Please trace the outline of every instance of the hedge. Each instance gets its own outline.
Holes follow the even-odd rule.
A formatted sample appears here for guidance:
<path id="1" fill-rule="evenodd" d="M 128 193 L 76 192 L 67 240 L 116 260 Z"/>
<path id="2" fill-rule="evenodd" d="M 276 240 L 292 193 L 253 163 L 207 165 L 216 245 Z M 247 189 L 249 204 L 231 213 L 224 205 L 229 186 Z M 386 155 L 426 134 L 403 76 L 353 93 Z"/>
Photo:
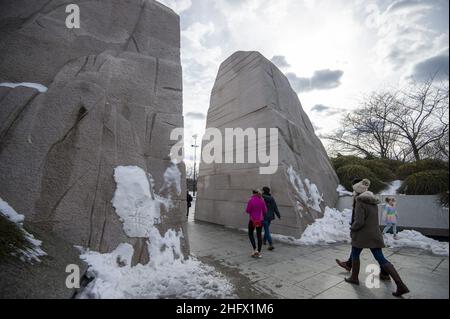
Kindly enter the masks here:
<path id="1" fill-rule="evenodd" d="M 449 174 L 448 170 L 429 170 L 413 174 L 407 177 L 402 184 L 399 190 L 399 193 L 409 195 L 434 195 L 447 192 L 448 190 L 448 184 Z"/>
<path id="2" fill-rule="evenodd" d="M 397 171 L 397 175 L 400 180 L 404 180 L 411 175 L 421 172 L 425 171 L 440 170 L 448 170 L 448 162 L 437 160 L 423 160 L 409 163 L 400 166 Z"/>
<path id="3" fill-rule="evenodd" d="M 346 165 L 339 168 L 336 172 L 340 180 L 341 185 L 343 185 L 347 190 L 352 191 L 352 181 L 356 178 L 362 178 L 360 179 L 366 178 L 371 181 L 371 185 L 369 190 L 375 193 L 377 193 L 381 191 L 387 187 L 387 185 L 380 181 L 372 171 L 368 168 L 364 166 L 360 165 Z"/>

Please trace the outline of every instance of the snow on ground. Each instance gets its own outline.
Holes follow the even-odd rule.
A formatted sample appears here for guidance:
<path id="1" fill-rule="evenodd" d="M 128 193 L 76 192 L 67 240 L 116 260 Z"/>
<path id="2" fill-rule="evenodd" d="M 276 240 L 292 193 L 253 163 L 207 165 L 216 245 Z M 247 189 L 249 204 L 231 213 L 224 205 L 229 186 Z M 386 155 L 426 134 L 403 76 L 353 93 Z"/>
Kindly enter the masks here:
<path id="1" fill-rule="evenodd" d="M 394 180 L 396 181 L 391 182 L 387 188 L 380 193 L 380 195 L 387 196 L 393 196 L 398 194 L 397 192 L 400 187 L 401 187 L 402 183 L 402 181 L 398 180 Z"/>
<path id="2" fill-rule="evenodd" d="M 273 238 L 286 243 L 301 245 L 315 245 L 339 243 L 350 243 L 350 234 L 349 227 L 350 229 L 351 210 L 345 210 L 341 212 L 337 210 L 326 207 L 324 217 L 316 220 L 313 224 L 307 227 L 300 239 L 294 239 L 296 238 L 276 234 L 272 234 Z"/>
<path id="3" fill-rule="evenodd" d="M 279 241 L 296 245 L 319 245 L 339 243 L 351 243 L 350 230 L 351 210 L 339 211 L 335 209 L 331 209 L 327 207 L 323 218 L 317 219 L 314 223 L 307 227 L 300 239 L 282 235 L 272 234 L 273 238 Z M 390 248 L 408 247 L 422 249 L 431 252 L 436 255 L 445 256 L 449 255 L 449 242 L 441 242 L 425 236 L 417 231 L 409 230 L 405 230 L 398 233 L 398 240 L 394 240 L 392 235 L 388 234 L 385 235 L 385 245 Z"/>
<path id="4" fill-rule="evenodd" d="M 306 205 L 310 208 L 316 211 L 320 212 L 322 211 L 320 205 L 323 201 L 323 195 L 319 191 L 316 185 L 312 183 L 307 179 L 302 180 L 298 173 L 290 166 L 287 170 L 287 174 L 292 185 L 297 194 L 297 206 L 300 212 L 303 209 L 302 204 Z"/>
<path id="5" fill-rule="evenodd" d="M 0 87 L 16 88 L 17 87 L 21 86 L 35 89 L 41 93 L 43 93 L 47 92 L 48 88 L 41 84 L 35 83 L 24 82 L 20 83 L 16 83 L 2 82 L 4 83 L 0 83 Z"/>
<path id="6" fill-rule="evenodd" d="M 25 237 L 31 245 L 30 244 L 30 248 L 22 249 L 18 249 L 17 255 L 22 261 L 31 263 L 36 262 L 41 262 L 40 257 L 47 255 L 41 248 L 42 241 L 35 239 L 33 235 L 29 233 L 23 228 L 23 224 L 25 217 L 17 212 L 5 201 L 0 197 L 0 213 L 12 222 L 16 224 L 23 233 Z"/>
<path id="7" fill-rule="evenodd" d="M 150 174 L 146 174 L 141 168 L 134 166 L 116 167 L 114 177 L 118 187 L 112 201 L 117 213 L 123 222 L 124 231 L 130 237 L 136 237 L 147 238 L 150 261 L 147 265 L 138 264 L 132 267 L 131 262 L 134 250 L 130 244 L 124 243 L 118 246 L 113 252 L 104 254 L 87 250 L 79 256 L 89 264 L 88 275 L 93 279 L 83 291 L 79 298 L 221 298 L 234 297 L 234 288 L 222 275 L 216 272 L 214 268 L 204 264 L 192 257 L 184 258 L 181 247 L 182 231 L 170 229 L 162 236 L 156 225 L 160 223 L 160 211 L 162 207 L 168 208 L 173 207 L 169 192 L 166 198 L 157 194 L 153 191 L 153 180 Z M 180 181 L 181 175 L 175 163 L 167 169 L 164 175 L 165 180 L 160 192 L 175 188 L 177 195 L 181 193 Z"/>
<path id="8" fill-rule="evenodd" d="M 339 197 L 352 196 L 353 196 L 353 193 L 349 191 L 347 191 L 345 187 L 341 185 L 338 185 L 337 190 L 336 188 L 337 193 L 338 191 Z"/>
<path id="9" fill-rule="evenodd" d="M 392 234 L 385 234 L 384 238 L 386 246 L 392 248 L 409 247 L 413 248 L 417 248 L 429 251 L 436 255 L 443 256 L 449 256 L 449 242 L 440 242 L 433 239 L 425 236 L 419 232 L 412 230 L 405 230 L 398 233 L 398 239 L 396 240 L 394 239 Z"/>
<path id="10" fill-rule="evenodd" d="M 116 250 L 108 254 L 102 254 L 95 252 L 86 252 L 80 257 L 90 265 L 87 275 L 96 277 L 83 292 L 80 298 L 94 298 L 113 299 L 136 298 L 142 299 L 171 298 L 189 299 L 202 298 L 233 298 L 233 288 L 229 282 L 218 274 L 215 269 L 193 258 L 185 260 L 181 258 L 167 259 L 163 262 L 152 262 L 146 265 L 139 264 L 133 267 L 130 266 L 133 247 L 129 244 L 121 244 Z M 119 267 L 117 263 L 118 258 L 121 262 L 124 267 Z"/>

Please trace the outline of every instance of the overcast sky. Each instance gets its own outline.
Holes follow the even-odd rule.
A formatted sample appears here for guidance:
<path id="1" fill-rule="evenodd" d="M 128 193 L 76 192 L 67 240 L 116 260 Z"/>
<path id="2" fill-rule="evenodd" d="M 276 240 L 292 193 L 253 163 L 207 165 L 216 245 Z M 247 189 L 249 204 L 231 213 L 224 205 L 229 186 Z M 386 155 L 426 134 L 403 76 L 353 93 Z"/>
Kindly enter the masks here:
<path id="1" fill-rule="evenodd" d="M 158 0 L 178 12 L 181 18 L 181 49 L 183 70 L 186 153 L 188 162 L 193 153 L 190 147 L 192 140 L 191 136 L 196 133 L 201 137 L 204 131 L 210 94 L 220 63 L 237 50 L 258 51 L 271 60 L 286 74 L 299 97 L 304 109 L 313 123 L 318 135 L 330 132 L 337 127 L 340 117 L 346 112 L 357 107 L 362 97 L 374 90 L 405 85 L 411 78 L 424 79 L 437 72 L 448 78 L 449 56 L 449 0 L 441 0 L 239 0 Z"/>

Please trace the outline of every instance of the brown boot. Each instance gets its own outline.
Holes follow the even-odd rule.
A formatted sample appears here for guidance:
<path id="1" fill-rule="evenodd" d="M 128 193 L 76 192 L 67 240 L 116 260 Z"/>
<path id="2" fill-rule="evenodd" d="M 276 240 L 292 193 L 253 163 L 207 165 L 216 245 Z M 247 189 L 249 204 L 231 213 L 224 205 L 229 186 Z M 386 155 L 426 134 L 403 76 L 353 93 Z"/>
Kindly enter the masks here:
<path id="1" fill-rule="evenodd" d="M 392 292 L 393 296 L 397 297 L 401 297 L 403 295 L 407 293 L 409 293 L 409 289 L 407 287 L 403 282 L 398 273 L 394 267 L 391 263 L 387 263 L 387 264 L 383 266 L 383 268 L 392 278 L 396 284 L 397 288 L 396 292 Z"/>
<path id="2" fill-rule="evenodd" d="M 347 271 L 350 272 L 352 268 L 351 265 L 348 264 L 348 262 L 344 262 L 337 259 L 335 260 L 338 265 L 343 268 Z"/>
<path id="3" fill-rule="evenodd" d="M 352 261 L 352 273 L 350 277 L 349 278 L 345 278 L 345 281 L 352 284 L 359 285 L 359 276 L 360 266 L 360 262 L 359 260 L 357 261 Z"/>

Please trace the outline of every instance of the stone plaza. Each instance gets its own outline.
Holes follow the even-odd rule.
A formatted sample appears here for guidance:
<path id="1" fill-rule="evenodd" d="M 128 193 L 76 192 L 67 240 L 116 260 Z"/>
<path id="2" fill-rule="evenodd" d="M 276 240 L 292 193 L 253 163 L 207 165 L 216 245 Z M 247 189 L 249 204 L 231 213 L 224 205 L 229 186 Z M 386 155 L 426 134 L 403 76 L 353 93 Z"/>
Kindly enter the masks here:
<path id="1" fill-rule="evenodd" d="M 336 265 L 335 258 L 347 259 L 350 251 L 350 244 L 341 244 L 322 246 L 303 246 L 291 245 L 275 241 L 276 250 L 268 252 L 265 245 L 263 249 L 263 259 L 250 258 L 251 248 L 246 232 L 194 220 L 194 212 L 191 212 L 187 228 L 192 255 L 214 267 L 231 281 L 239 298 L 258 299 L 272 298 L 291 299 L 397 299 L 390 294 L 395 290 L 395 282 L 380 282 L 379 288 L 368 289 L 364 284 L 368 275 L 364 271 L 366 266 L 375 262 L 369 250 L 364 251 L 361 257 L 362 264 L 360 278 L 361 286 L 347 284 L 343 279 L 350 274 Z M 408 248 L 384 249 L 386 257 L 395 265 L 412 292 L 402 297 L 406 299 L 449 299 L 449 262 L 448 257 L 437 256 L 423 250 Z"/>

